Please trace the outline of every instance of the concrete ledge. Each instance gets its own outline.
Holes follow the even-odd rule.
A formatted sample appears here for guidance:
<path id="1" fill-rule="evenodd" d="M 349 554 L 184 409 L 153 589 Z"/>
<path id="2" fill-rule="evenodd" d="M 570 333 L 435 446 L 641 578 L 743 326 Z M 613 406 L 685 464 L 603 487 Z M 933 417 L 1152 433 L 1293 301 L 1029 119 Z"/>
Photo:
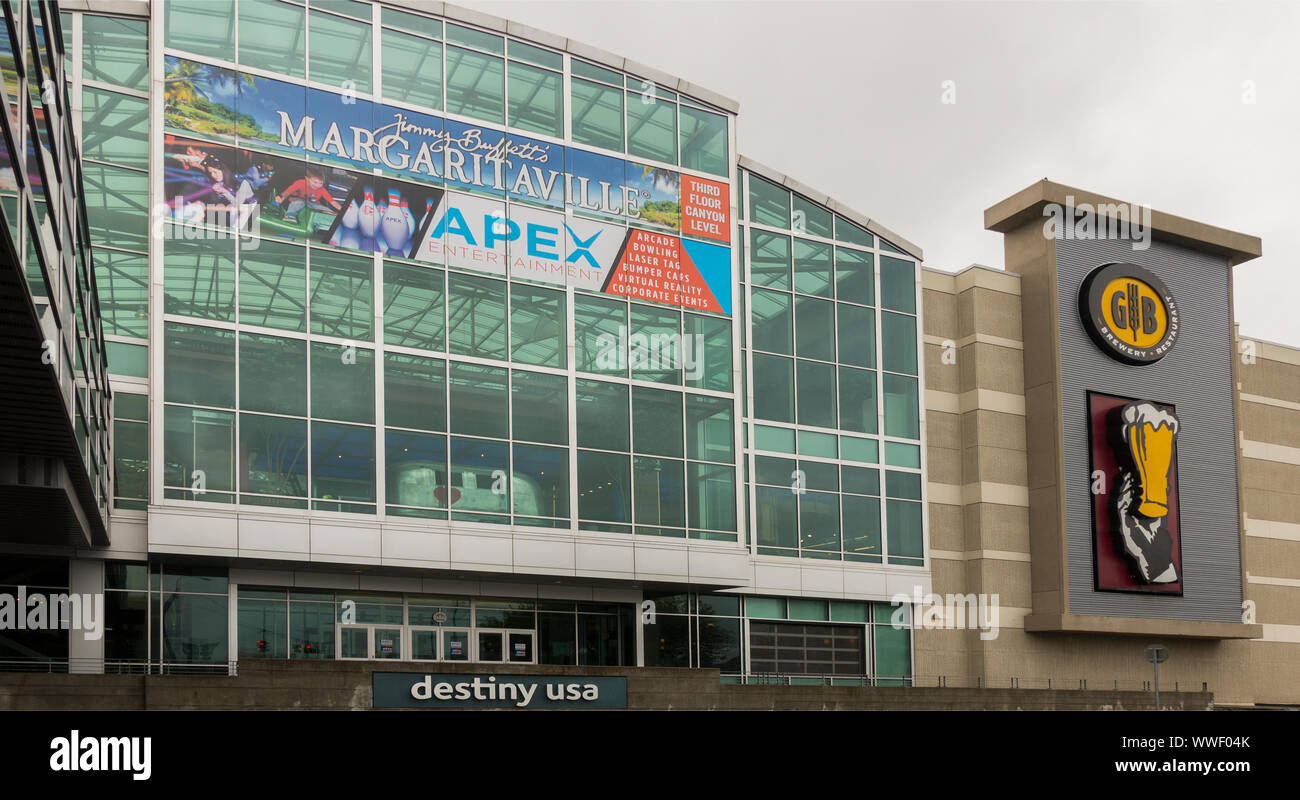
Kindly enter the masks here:
<path id="1" fill-rule="evenodd" d="M 1115 617 L 1052 613 L 1054 614 L 1030 614 L 1024 618 L 1025 631 L 1045 633 L 1056 632 L 1134 635 L 1205 639 L 1258 639 L 1264 636 L 1263 626 L 1258 624 Z"/>

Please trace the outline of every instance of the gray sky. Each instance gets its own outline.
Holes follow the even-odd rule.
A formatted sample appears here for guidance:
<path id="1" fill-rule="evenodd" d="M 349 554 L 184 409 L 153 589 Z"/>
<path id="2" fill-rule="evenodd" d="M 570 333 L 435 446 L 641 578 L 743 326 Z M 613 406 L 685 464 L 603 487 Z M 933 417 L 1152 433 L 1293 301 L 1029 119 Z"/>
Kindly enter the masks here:
<path id="1" fill-rule="evenodd" d="M 983 230 L 983 209 L 1043 177 L 1195 220 L 1262 237 L 1265 256 L 1236 268 L 1236 316 L 1244 335 L 1300 347 L 1300 230 L 1296 218 L 1300 180 L 1300 3 L 909 2 L 822 2 L 605 0 L 601 2 L 552 2 L 548 0 L 460 0 L 458 4 L 536 27 L 639 61 L 738 100 L 740 152 L 845 203 L 923 247 L 927 266 L 952 270 L 974 263 L 1003 267 L 1001 235 Z M 956 82 L 956 104 L 941 103 L 942 83 Z M 1254 103 L 1243 102 L 1246 81 L 1253 81 Z"/>

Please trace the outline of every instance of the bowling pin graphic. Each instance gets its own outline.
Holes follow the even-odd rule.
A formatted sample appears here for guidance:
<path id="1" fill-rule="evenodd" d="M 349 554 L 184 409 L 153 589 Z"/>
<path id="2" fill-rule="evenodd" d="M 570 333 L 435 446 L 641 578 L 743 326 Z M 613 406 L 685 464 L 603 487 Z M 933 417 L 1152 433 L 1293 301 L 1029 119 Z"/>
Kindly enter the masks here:
<path id="1" fill-rule="evenodd" d="M 332 242 L 337 246 L 349 249 L 361 250 L 362 248 L 359 235 L 355 229 L 348 229 L 340 228 L 336 234 L 337 242 Z"/>
<path id="2" fill-rule="evenodd" d="M 393 256 L 400 256 L 405 254 L 405 246 L 410 238 L 410 230 L 406 217 L 403 213 L 401 196 L 398 192 L 390 190 L 388 194 L 388 202 L 380 223 L 382 235 L 387 247 L 387 254 Z"/>
<path id="3" fill-rule="evenodd" d="M 351 200 L 340 221 L 340 227 L 344 229 L 355 230 L 358 225 L 360 212 L 355 199 Z"/>
<path id="4" fill-rule="evenodd" d="M 379 215 L 372 188 L 367 186 L 364 190 L 364 198 L 359 210 L 358 230 L 361 237 L 369 240 L 374 237 L 379 227 Z"/>

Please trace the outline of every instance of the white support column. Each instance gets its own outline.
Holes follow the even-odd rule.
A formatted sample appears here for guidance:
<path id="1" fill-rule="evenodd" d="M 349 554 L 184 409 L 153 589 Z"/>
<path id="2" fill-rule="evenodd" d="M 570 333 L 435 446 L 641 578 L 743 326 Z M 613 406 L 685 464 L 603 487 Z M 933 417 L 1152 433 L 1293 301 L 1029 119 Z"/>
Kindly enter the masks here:
<path id="1" fill-rule="evenodd" d="M 105 607 L 104 588 L 104 562 L 99 559 L 70 559 L 69 564 L 69 594 L 81 595 L 82 621 L 94 621 L 97 628 L 98 637 L 92 639 L 87 636 L 88 631 L 79 626 L 70 626 L 68 632 L 69 673 L 103 674 L 105 620 L 103 616 Z M 87 607 L 86 600 L 91 601 Z"/>

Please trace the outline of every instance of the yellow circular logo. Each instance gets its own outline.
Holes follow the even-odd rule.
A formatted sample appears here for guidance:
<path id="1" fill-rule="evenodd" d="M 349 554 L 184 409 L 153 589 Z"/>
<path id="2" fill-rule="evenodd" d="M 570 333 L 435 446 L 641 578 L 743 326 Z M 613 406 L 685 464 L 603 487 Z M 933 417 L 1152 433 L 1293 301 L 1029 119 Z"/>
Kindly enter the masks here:
<path id="1" fill-rule="evenodd" d="M 1146 282 L 1134 277 L 1118 277 L 1109 281 L 1102 290 L 1101 314 L 1104 321 L 1120 340 L 1137 348 L 1151 348 L 1163 339 L 1168 328 L 1168 317 L 1163 298 Z"/>
<path id="2" fill-rule="evenodd" d="M 1179 312 L 1174 297 L 1158 276 L 1143 267 L 1128 263 L 1108 263 L 1096 268 L 1084 279 L 1079 292 L 1079 309 L 1084 328 L 1099 347 L 1114 358 L 1129 364 L 1148 364 L 1160 360 L 1174 346 L 1179 330 Z"/>

